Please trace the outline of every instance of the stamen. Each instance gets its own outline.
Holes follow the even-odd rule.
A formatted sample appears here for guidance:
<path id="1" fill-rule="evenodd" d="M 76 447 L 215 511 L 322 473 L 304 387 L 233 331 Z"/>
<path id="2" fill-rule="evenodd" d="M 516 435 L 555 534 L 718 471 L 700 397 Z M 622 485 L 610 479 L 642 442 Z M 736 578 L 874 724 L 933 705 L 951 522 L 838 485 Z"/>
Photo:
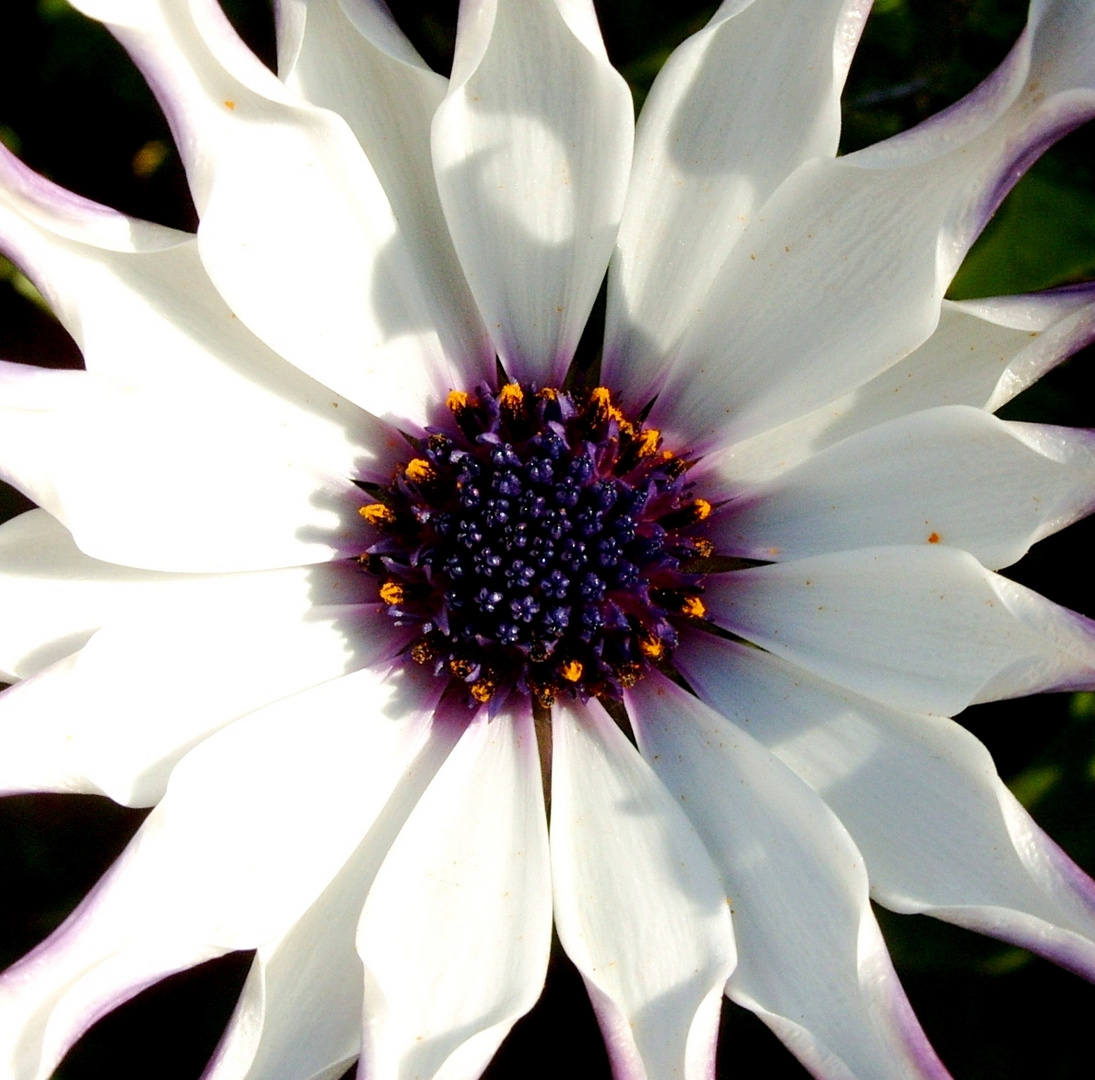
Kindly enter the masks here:
<path id="1" fill-rule="evenodd" d="M 706 613 L 706 608 L 703 602 L 698 596 L 692 595 L 684 598 L 679 609 L 681 614 L 689 617 L 700 618 L 704 617 Z"/>
<path id="2" fill-rule="evenodd" d="M 466 658 L 457 658 L 450 660 L 448 667 L 453 676 L 463 681 L 474 673 L 476 666 L 472 661 Z"/>
<path id="3" fill-rule="evenodd" d="M 636 451 L 638 457 L 643 458 L 652 456 L 657 450 L 661 440 L 661 433 L 655 429 L 644 429 L 638 439 Z"/>
<path id="4" fill-rule="evenodd" d="M 651 633 L 647 632 L 639 637 L 638 644 L 640 652 L 648 659 L 655 661 L 663 659 L 666 654 L 666 648 L 662 641 Z"/>
<path id="5" fill-rule="evenodd" d="M 560 670 L 562 677 L 568 681 L 573 683 L 580 681 L 583 671 L 583 665 L 578 660 L 570 660 L 564 664 Z"/>
<path id="6" fill-rule="evenodd" d="M 384 536 L 358 560 L 364 570 L 380 577 L 379 596 L 400 626 L 419 624 L 420 633 L 408 652 L 412 662 L 432 669 L 474 708 L 512 691 L 526 695 L 541 709 L 549 709 L 561 695 L 612 702 L 656 666 L 665 668 L 678 641 L 673 621 L 703 617 L 706 609 L 698 594 L 695 557 L 714 553 L 714 544 L 692 533 L 712 514 L 712 503 L 691 493 L 687 459 L 660 449 L 662 434 L 626 417 L 606 386 L 578 392 L 508 382 L 497 390 L 451 391 L 445 401 L 448 412 L 429 432 L 418 455 L 401 464 L 395 481 L 377 491 L 376 502 L 360 509 L 363 520 L 384 529 Z"/>
<path id="7" fill-rule="evenodd" d="M 431 481 L 436 478 L 436 473 L 430 463 L 424 459 L 420 458 L 415 458 L 408 463 L 405 469 L 405 476 L 413 482 L 419 484 Z"/>
<path id="8" fill-rule="evenodd" d="M 706 520 L 712 513 L 712 504 L 704 499 L 696 499 L 691 503 L 670 512 L 659 518 L 659 524 L 668 529 L 682 529 Z"/>
<path id="9" fill-rule="evenodd" d="M 371 525 L 378 527 L 395 523 L 396 515 L 389 507 L 380 503 L 366 504 L 359 508 L 359 514 Z"/>
<path id="10" fill-rule="evenodd" d="M 413 660 L 420 665 L 425 665 L 436 659 L 439 654 L 439 648 L 427 638 L 423 638 L 416 642 L 411 649 L 411 655 Z"/>

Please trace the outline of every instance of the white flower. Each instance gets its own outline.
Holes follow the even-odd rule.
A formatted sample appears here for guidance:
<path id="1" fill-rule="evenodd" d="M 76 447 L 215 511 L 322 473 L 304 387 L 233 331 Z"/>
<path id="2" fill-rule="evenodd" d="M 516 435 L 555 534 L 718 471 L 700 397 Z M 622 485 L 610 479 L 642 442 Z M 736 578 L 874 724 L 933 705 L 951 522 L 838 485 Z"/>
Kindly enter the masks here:
<path id="1" fill-rule="evenodd" d="M 427 70 L 377 0 L 281 0 L 278 81 L 238 41 L 214 0 L 78 0 L 125 43 L 168 112 L 202 223 L 196 237 L 130 219 L 59 189 L 5 154 L 0 160 L 0 244 L 39 286 L 84 352 L 86 373 L 0 365 L 0 474 L 42 506 L 0 528 L 0 667 L 19 683 L 0 697 L 0 788 L 101 793 L 153 811 L 126 852 L 65 925 L 0 979 L 0 1067 L 18 1080 L 42 1080 L 96 1018 L 159 978 L 230 950 L 257 948 L 256 962 L 208 1077 L 292 1080 L 338 1075 L 360 1053 L 365 1077 L 475 1077 L 541 991 L 553 925 L 588 986 L 619 1080 L 708 1075 L 722 993 L 756 1012 L 818 1077 L 867 1080 L 945 1077 L 897 982 L 867 899 L 999 935 L 1095 978 L 1095 888 L 1039 830 L 1000 782 L 983 747 L 947 717 L 978 700 L 1095 685 L 1095 627 L 993 572 L 1093 505 L 1095 452 L 1089 433 L 995 420 L 991 412 L 1095 334 L 1095 287 L 957 305 L 941 297 L 969 245 L 1024 166 L 1053 139 L 1095 113 L 1095 10 L 1087 0 L 1036 1 L 1028 30 L 996 74 L 956 107 L 905 135 L 837 159 L 838 95 L 868 4 L 862 0 L 731 0 L 665 64 L 633 140 L 630 93 L 607 61 L 590 0 L 464 0 L 451 79 Z M 625 529 L 587 534 L 638 564 L 644 591 L 598 569 L 613 605 L 573 593 L 556 644 L 463 613 L 446 542 L 411 522 L 453 505 L 452 476 L 398 433 L 471 426 L 453 389 L 520 411 L 540 387 L 560 387 L 610 259 L 602 399 L 577 394 L 572 444 L 622 500 L 657 456 L 613 409 L 638 416 L 693 467 L 683 488 L 673 456 L 636 528 L 692 553 L 642 562 Z M 504 595 L 530 627 L 549 589 Z M 572 627 L 585 611 L 630 617 L 582 639 Z M 621 692 L 638 750 L 600 704 Z M 538 751 L 550 753 L 550 840 Z M 454 701 L 461 674 L 484 709 Z M 514 411 L 506 439 L 534 419 Z M 521 576 L 513 550 L 496 572 Z M 356 561 L 374 543 L 391 558 Z M 496 382 L 495 355 L 517 386 Z"/>

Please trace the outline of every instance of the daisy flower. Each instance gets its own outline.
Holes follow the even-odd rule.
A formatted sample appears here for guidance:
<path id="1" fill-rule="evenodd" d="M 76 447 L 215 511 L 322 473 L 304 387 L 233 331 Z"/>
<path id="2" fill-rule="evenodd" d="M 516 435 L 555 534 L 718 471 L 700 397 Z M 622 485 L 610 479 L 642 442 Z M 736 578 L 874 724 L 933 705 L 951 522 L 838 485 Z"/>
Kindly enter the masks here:
<path id="1" fill-rule="evenodd" d="M 379 0 L 280 0 L 276 76 L 242 44 L 215 0 L 77 0 L 127 47 L 167 114 L 201 221 L 195 236 L 131 218 L 57 187 L 5 151 L 0 158 L 0 246 L 34 282 L 82 349 L 85 372 L 0 364 L 0 475 L 39 506 L 0 528 L 0 668 L 15 684 L 0 697 L 0 790 L 98 793 L 151 812 L 122 856 L 57 931 L 0 977 L 0 1068 L 16 1080 L 44 1080 L 94 1021 L 157 980 L 233 950 L 257 950 L 241 999 L 205 1076 L 210 1080 L 317 1080 L 357 1067 L 362 1078 L 475 1078 L 542 991 L 553 932 L 585 981 L 618 1080 L 710 1076 L 723 995 L 755 1012 L 816 1077 L 923 1080 L 947 1077 L 899 986 L 869 901 L 997 935 L 1095 979 L 1095 887 L 1032 822 L 953 714 L 978 701 L 1095 686 L 1095 625 L 997 573 L 1095 503 L 1095 445 L 1089 432 L 998 420 L 992 412 L 1095 334 L 1095 287 L 953 304 L 942 297 L 963 256 L 1011 185 L 1044 148 L 1095 113 L 1095 8 L 1085 0 L 1035 0 L 1027 29 L 994 75 L 952 108 L 902 135 L 838 159 L 839 93 L 869 6 L 864 0 L 730 0 L 666 62 L 635 128 L 630 90 L 608 61 L 591 0 L 463 0 L 450 78 L 427 68 Z M 606 333 L 595 365 L 573 359 L 607 270 Z"/>

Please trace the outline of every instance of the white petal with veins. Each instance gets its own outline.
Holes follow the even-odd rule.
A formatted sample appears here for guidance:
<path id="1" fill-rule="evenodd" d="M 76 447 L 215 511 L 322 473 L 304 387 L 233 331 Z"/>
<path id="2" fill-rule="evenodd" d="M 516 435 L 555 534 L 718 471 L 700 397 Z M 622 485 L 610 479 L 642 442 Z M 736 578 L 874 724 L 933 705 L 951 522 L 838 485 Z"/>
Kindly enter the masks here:
<path id="1" fill-rule="evenodd" d="M 633 108 L 626 84 L 607 61 L 590 0 L 470 0 L 462 5 L 449 95 L 434 119 L 433 146 L 438 188 L 458 254 L 495 347 L 510 376 L 540 384 L 559 383 L 569 363 L 607 267 L 623 207 L 633 142 Z"/>
<path id="2" fill-rule="evenodd" d="M 1060 427 L 1004 422 L 974 408 L 954 406 L 920 412 L 878 425 L 825 449 L 766 483 L 745 491 L 725 507 L 709 535 L 722 553 L 765 560 L 798 558 L 825 552 L 891 544 L 941 543 L 971 552 L 985 567 L 997 568 L 1015 563 L 1036 542 L 1089 512 L 1095 504 L 1095 434 Z"/>
<path id="3" fill-rule="evenodd" d="M 803 416 L 748 439 L 706 459 L 705 463 L 730 490 L 769 478 L 839 440 L 896 417 L 944 405 L 965 405 L 994 411 L 1095 337 L 1095 286 L 1083 285 L 1024 296 L 998 297 L 959 303 L 944 301 L 939 324 L 926 342 L 904 359 L 850 393 Z"/>
<path id="4" fill-rule="evenodd" d="M 365 966 L 363 1073 L 381 1080 L 442 1077 L 446 1080 L 473 1080 L 480 1075 L 514 1022 L 534 1005 L 544 983 L 551 937 L 550 868 L 536 739 L 529 711 L 514 711 L 488 721 L 485 711 L 472 721 L 394 841 L 370 889 L 357 934 L 357 949 Z"/>
<path id="5" fill-rule="evenodd" d="M 949 1076 L 920 1030 L 894 972 L 869 904 L 867 875 L 862 858 L 840 822 L 803 781 L 742 730 L 729 723 L 661 675 L 655 674 L 628 692 L 628 702 L 641 752 L 693 822 L 718 868 L 731 901 L 740 959 L 726 986 L 728 996 L 759 1014 L 814 1074 L 823 1078 L 870 1080 L 942 1080 Z"/>
<path id="6" fill-rule="evenodd" d="M 718 580 L 708 577 L 704 600 L 716 623 L 822 677 L 863 694 L 914 711 L 950 715 L 972 703 L 1054 689 L 1080 689 L 1095 686 L 1095 626 L 1086 618 L 1056 605 L 1020 585 L 987 571 L 968 554 L 945 546 L 887 547 L 840 552 L 739 571 Z"/>
<path id="7" fill-rule="evenodd" d="M 692 633 L 680 649 L 679 660 L 687 679 L 702 699 L 739 724 L 810 784 L 837 814 L 864 855 L 874 898 L 894 911 L 926 913 L 1018 944 L 1095 979 L 1095 886 L 1036 825 L 999 779 L 987 751 L 971 734 L 949 719 L 903 713 L 846 691 L 767 654 Z"/>
<path id="8" fill-rule="evenodd" d="M 711 1074 L 722 987 L 737 961 L 727 899 L 702 842 L 670 794 L 599 705 L 585 706 L 558 705 L 554 712 L 551 845 L 556 927 L 561 943 L 585 980 L 619 1080 L 696 1080 Z"/>
<path id="9" fill-rule="evenodd" d="M 430 715 L 399 681 L 383 683 L 368 668 L 261 710 L 205 740 L 176 767 L 169 791 L 107 875 L 54 934 L 0 977 L 0 1061 L 16 1080 L 44 1080 L 79 1036 L 107 1011 L 165 975 L 234 949 L 252 948 L 283 935 L 334 878 L 377 817 L 400 778 L 431 740 Z"/>
<path id="10" fill-rule="evenodd" d="M 800 416 L 850 391 L 885 370 L 927 340 L 938 323 L 943 294 L 969 245 L 1036 151 L 1095 113 L 1095 59 L 1077 45 L 1095 35 L 1095 10 L 1081 0 L 1059 0 L 1050 19 L 1036 18 L 999 70 L 958 105 L 910 131 L 868 149 L 836 159 L 815 159 L 800 166 L 759 210 L 728 257 L 680 347 L 650 418 L 655 427 L 677 431 L 685 445 L 721 448 Z"/>
<path id="11" fill-rule="evenodd" d="M 644 104 L 636 136 L 635 162 L 616 254 L 609 281 L 609 309 L 603 372 L 609 384 L 625 386 L 635 401 L 646 402 L 659 384 L 666 355 L 672 352 L 748 221 L 772 192 L 803 160 L 835 154 L 840 126 L 839 95 L 869 4 L 861 0 L 725 0 L 706 27 L 681 44 L 662 68 Z"/>

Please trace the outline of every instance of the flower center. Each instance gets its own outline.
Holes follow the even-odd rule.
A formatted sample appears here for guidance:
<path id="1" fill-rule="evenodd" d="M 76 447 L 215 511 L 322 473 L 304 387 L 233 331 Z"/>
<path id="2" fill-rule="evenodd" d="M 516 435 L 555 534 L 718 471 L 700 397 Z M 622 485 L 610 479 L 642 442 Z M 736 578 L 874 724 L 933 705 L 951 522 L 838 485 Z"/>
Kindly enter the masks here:
<path id="1" fill-rule="evenodd" d="M 714 547 L 701 534 L 712 504 L 691 494 L 688 460 L 661 448 L 661 433 L 625 418 L 605 388 L 573 392 L 508 383 L 497 392 L 481 386 L 473 395 L 455 390 L 448 395 L 449 421 L 424 439 L 390 484 L 371 490 L 376 501 L 360 508 L 361 516 L 382 534 L 359 561 L 380 579 L 379 593 L 393 620 L 419 628 L 409 655 L 451 681 L 474 707 L 516 690 L 548 708 L 560 693 L 616 699 L 655 665 L 663 665 L 678 642 L 674 620 L 704 615 L 696 563 L 711 556 Z"/>

